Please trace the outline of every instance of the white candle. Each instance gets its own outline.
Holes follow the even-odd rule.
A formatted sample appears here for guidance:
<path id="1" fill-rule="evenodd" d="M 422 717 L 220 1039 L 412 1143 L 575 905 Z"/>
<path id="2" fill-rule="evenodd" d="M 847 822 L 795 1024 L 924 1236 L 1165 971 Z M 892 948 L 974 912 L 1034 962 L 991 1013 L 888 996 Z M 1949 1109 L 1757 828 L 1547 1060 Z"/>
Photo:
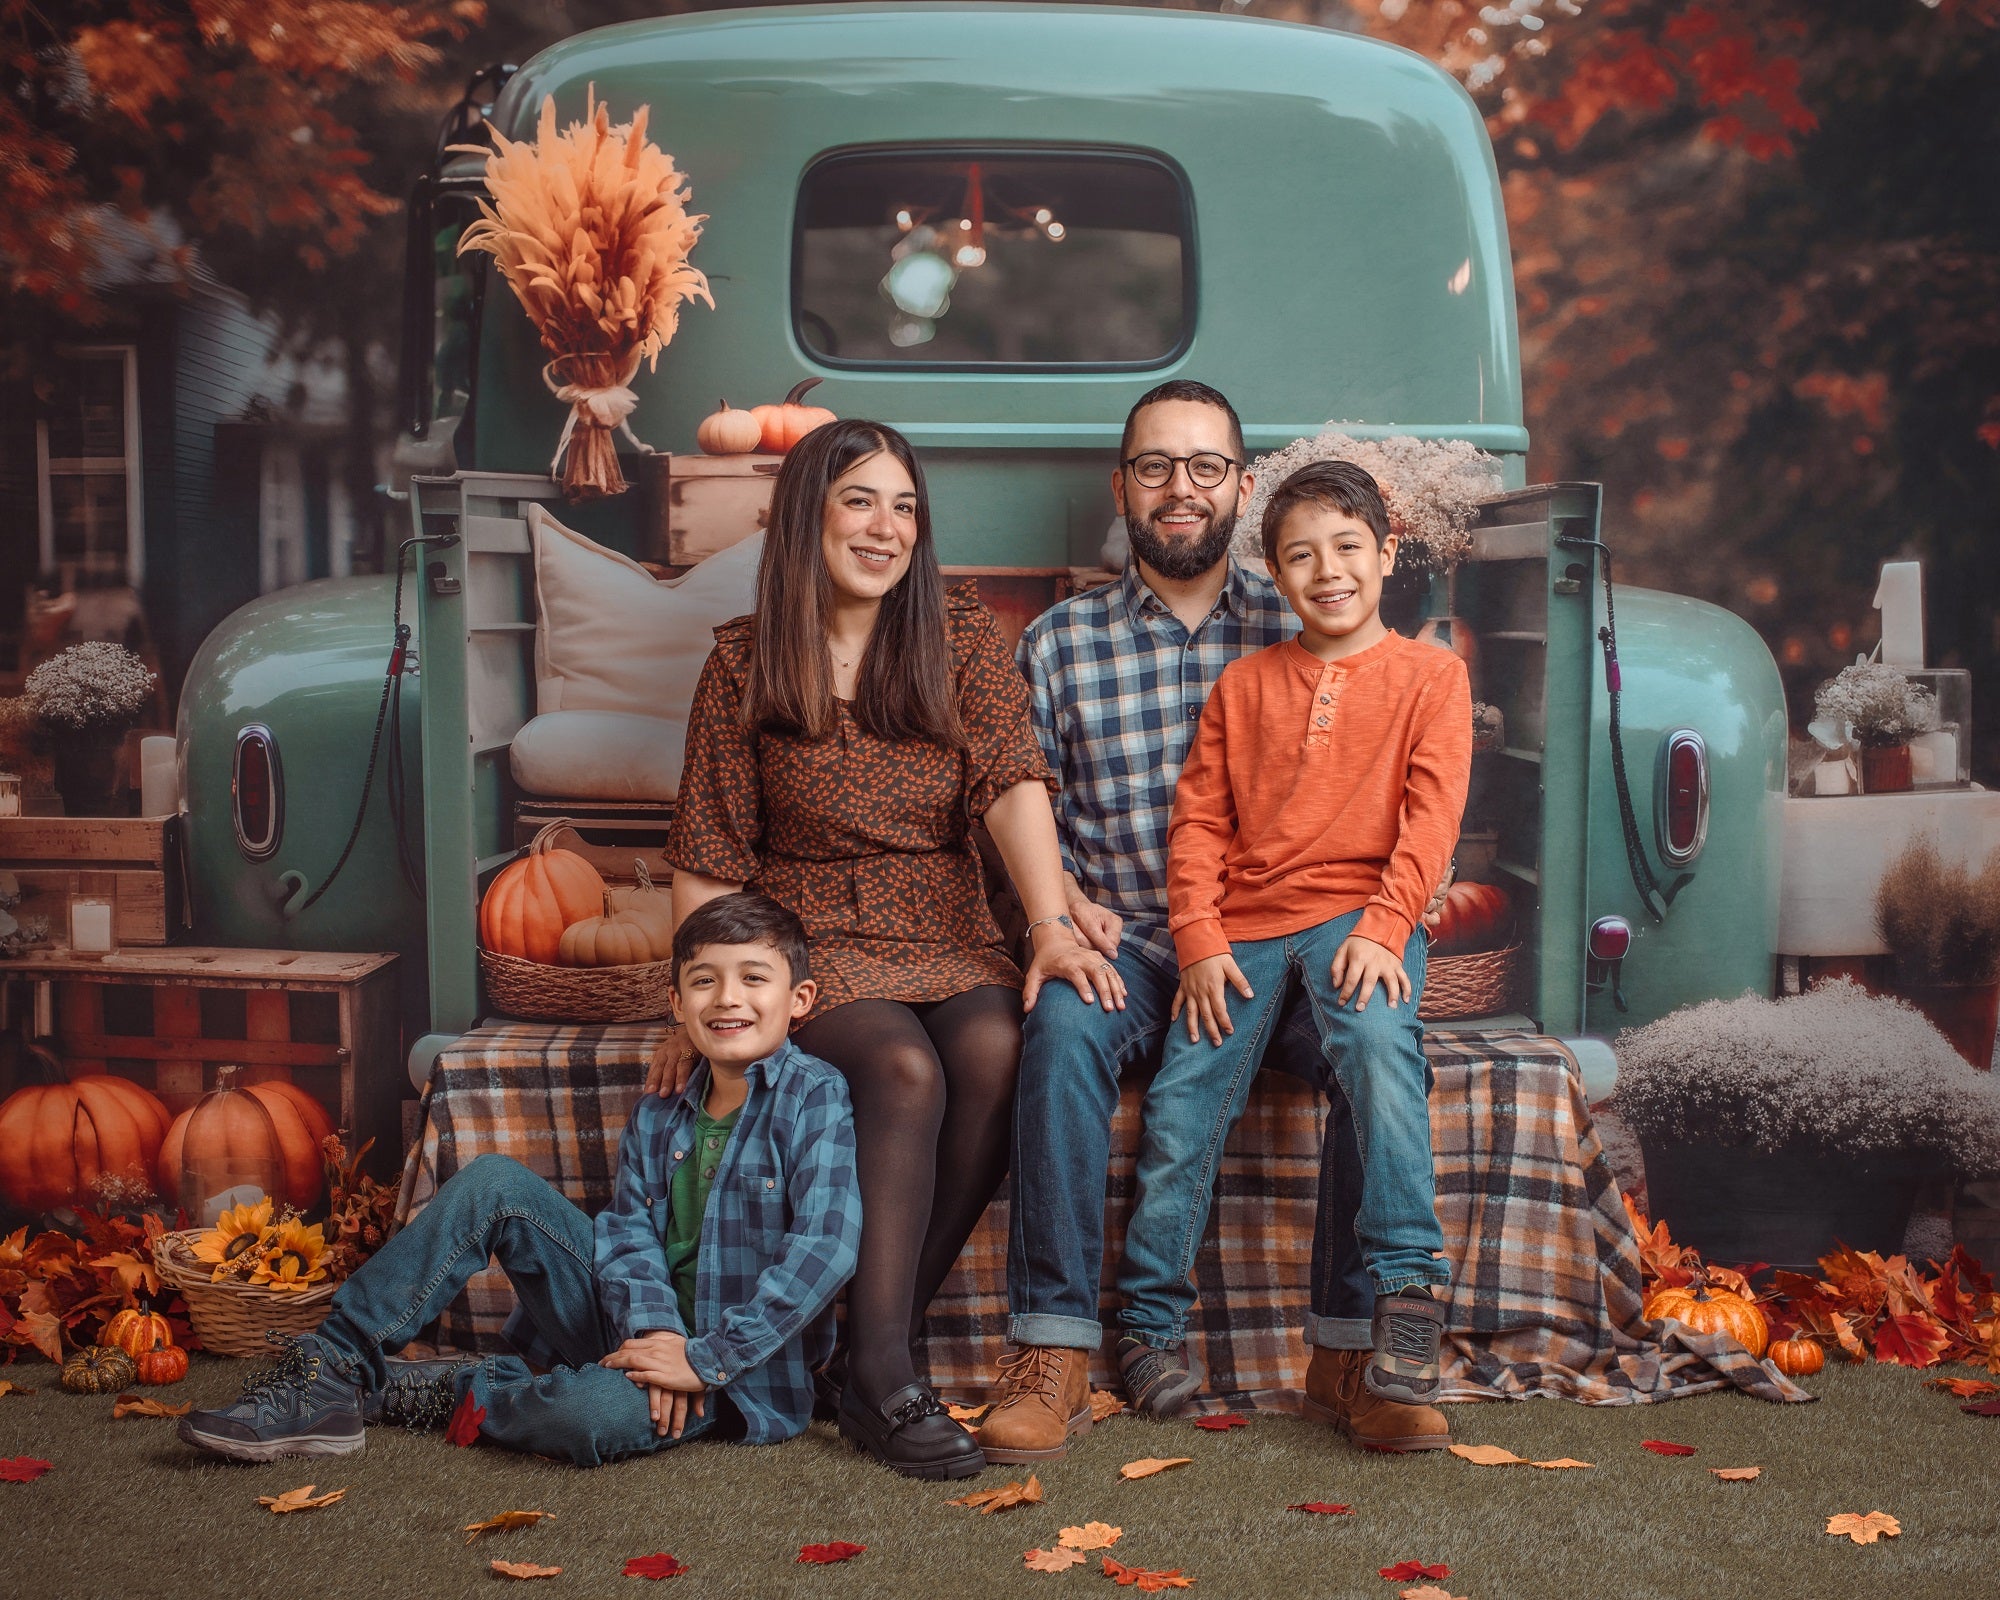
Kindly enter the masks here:
<path id="1" fill-rule="evenodd" d="M 1920 668 L 1924 666 L 1924 628 L 1921 563 L 1915 562 L 1884 562 L 1873 603 L 1881 612 L 1881 660 L 1888 665 Z"/>
<path id="2" fill-rule="evenodd" d="M 178 795 L 176 741 L 170 734 L 144 737 L 140 743 L 142 815 L 146 817 L 166 816 L 176 812 Z"/>
<path id="3" fill-rule="evenodd" d="M 1958 777 L 1958 748 L 1955 734 L 1948 730 L 1936 730 L 1916 736 L 1911 742 L 1913 782 L 1921 784 L 1956 784 Z"/>
<path id="4" fill-rule="evenodd" d="M 0 817 L 18 817 L 20 813 L 20 780 L 18 776 L 7 774 L 0 774 Z"/>
<path id="5" fill-rule="evenodd" d="M 78 899 L 71 902 L 71 948 L 77 955 L 108 954 L 113 948 L 113 907 L 110 901 L 99 899 Z"/>

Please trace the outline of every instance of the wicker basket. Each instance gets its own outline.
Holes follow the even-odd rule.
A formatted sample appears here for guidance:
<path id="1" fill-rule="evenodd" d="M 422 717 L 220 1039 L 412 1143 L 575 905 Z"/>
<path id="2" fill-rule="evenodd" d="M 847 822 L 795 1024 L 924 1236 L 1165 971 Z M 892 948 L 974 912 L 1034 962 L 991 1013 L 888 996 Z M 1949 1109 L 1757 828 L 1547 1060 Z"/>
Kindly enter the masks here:
<path id="1" fill-rule="evenodd" d="M 619 1022 L 652 1020 L 666 1017 L 670 1012 L 671 963 L 667 961 L 604 967 L 558 967 L 482 950 L 478 954 L 480 971 L 493 1009 L 523 1019 L 586 1022 Z"/>
<path id="2" fill-rule="evenodd" d="M 1419 1020 L 1433 1022 L 1490 1016 L 1510 1010 L 1523 945 L 1517 941 L 1500 950 L 1430 957 L 1426 962 L 1425 982 L 1418 1009 Z"/>
<path id="3" fill-rule="evenodd" d="M 265 1335 L 271 1330 L 294 1337 L 311 1331 L 326 1317 L 337 1285 L 328 1281 L 298 1291 L 283 1291 L 239 1280 L 210 1281 L 210 1268 L 194 1259 L 192 1245 L 209 1230 L 191 1229 L 165 1233 L 153 1242 L 153 1256 L 162 1281 L 183 1294 L 192 1326 L 206 1349 L 224 1355 L 251 1358 L 271 1356 L 273 1348 Z"/>

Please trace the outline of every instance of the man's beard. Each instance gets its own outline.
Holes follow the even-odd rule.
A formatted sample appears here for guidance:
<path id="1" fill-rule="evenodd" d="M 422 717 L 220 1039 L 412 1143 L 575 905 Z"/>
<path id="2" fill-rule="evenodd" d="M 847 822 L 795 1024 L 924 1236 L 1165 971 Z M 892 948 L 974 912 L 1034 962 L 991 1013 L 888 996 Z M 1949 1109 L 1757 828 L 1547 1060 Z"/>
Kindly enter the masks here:
<path id="1" fill-rule="evenodd" d="M 1164 537 L 1153 531 L 1150 520 L 1128 515 L 1126 523 L 1131 550 L 1142 562 L 1170 581 L 1186 581 L 1204 575 L 1226 558 L 1238 518 L 1233 508 L 1227 515 L 1213 515 L 1208 532 L 1193 542 Z M 1153 514 L 1159 515 L 1169 508 L 1163 507 Z"/>

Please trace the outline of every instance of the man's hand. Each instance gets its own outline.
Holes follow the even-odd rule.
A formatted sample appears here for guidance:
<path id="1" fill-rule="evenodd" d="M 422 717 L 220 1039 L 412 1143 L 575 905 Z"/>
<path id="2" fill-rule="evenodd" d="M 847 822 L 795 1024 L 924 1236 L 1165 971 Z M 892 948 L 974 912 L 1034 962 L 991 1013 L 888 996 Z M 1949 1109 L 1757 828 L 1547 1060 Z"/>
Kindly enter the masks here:
<path id="1" fill-rule="evenodd" d="M 657 1092 L 665 1098 L 681 1093 L 692 1076 L 697 1056 L 685 1026 L 677 1023 L 655 1049 L 649 1065 L 643 1092 Z"/>
<path id="2" fill-rule="evenodd" d="M 1116 957 L 1122 932 L 1122 919 L 1118 914 L 1098 905 L 1087 897 L 1073 879 L 1067 879 L 1065 891 L 1066 909 L 1074 925 L 1078 942 L 1110 959 Z"/>
<path id="3" fill-rule="evenodd" d="M 1198 1042 L 1202 1031 L 1206 1031 L 1212 1045 L 1219 1045 L 1224 1035 L 1233 1033 L 1233 1025 L 1228 1014 L 1227 991 L 1232 987 L 1245 999 L 1254 998 L 1253 990 L 1230 954 L 1225 953 L 1202 959 L 1183 969 L 1170 1013 L 1170 1022 L 1179 1018 L 1185 1006 L 1188 1037 L 1191 1043 Z"/>
<path id="4" fill-rule="evenodd" d="M 650 1410 L 657 1433 L 679 1439 L 689 1418 L 704 1416 L 706 1387 L 686 1361 L 686 1337 L 672 1332 L 658 1331 L 633 1337 L 602 1358 L 600 1365 L 625 1372 L 630 1379 L 648 1390 Z"/>
<path id="5" fill-rule="evenodd" d="M 1350 935 L 1340 945 L 1330 965 L 1330 975 L 1343 1008 L 1352 998 L 1356 1012 L 1363 1011 L 1379 982 L 1391 1009 L 1410 998 L 1413 988 L 1400 958 L 1384 946 L 1357 935 Z"/>

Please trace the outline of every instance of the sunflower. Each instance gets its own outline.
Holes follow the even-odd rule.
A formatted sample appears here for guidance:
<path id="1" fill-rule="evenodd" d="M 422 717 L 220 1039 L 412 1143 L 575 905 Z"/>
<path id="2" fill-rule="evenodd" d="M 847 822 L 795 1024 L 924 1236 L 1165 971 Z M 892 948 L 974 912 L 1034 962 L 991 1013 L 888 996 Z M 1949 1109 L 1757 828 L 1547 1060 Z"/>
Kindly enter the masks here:
<path id="1" fill-rule="evenodd" d="M 203 1235 L 192 1248 L 195 1258 L 212 1266 L 211 1281 L 218 1281 L 237 1270 L 242 1257 L 258 1248 L 271 1228 L 273 1202 L 267 1197 L 254 1205 L 240 1205 L 223 1213 L 216 1228 Z"/>
<path id="2" fill-rule="evenodd" d="M 328 1276 L 328 1263 L 323 1259 L 326 1248 L 321 1225 L 307 1226 L 294 1217 L 281 1223 L 274 1240 L 255 1267 L 251 1281 L 278 1290 L 300 1290 Z"/>

